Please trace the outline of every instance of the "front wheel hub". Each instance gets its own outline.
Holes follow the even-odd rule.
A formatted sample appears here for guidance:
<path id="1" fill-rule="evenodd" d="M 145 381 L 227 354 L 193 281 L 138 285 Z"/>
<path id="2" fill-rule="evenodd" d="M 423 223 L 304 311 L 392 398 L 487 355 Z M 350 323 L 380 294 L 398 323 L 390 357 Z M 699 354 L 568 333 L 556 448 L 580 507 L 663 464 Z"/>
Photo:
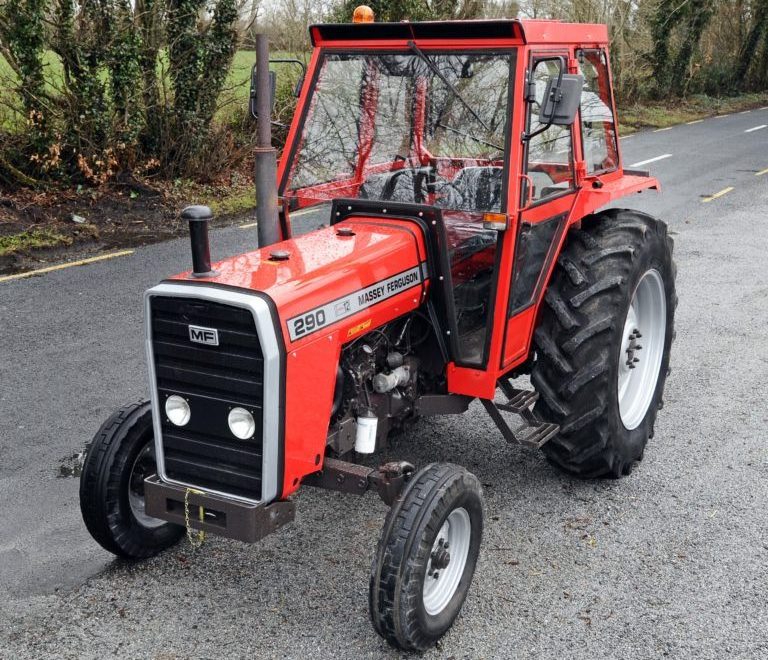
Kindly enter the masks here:
<path id="1" fill-rule="evenodd" d="M 443 611 L 455 594 L 465 570 L 471 539 L 471 523 L 469 514 L 465 508 L 461 507 L 453 510 L 442 525 L 433 544 L 423 588 L 423 600 L 425 611 L 433 617 Z"/>
<path id="2" fill-rule="evenodd" d="M 433 551 L 431 555 L 431 566 L 433 570 L 441 570 L 447 567 L 450 562 L 450 554 L 447 549 L 448 545 L 443 538 L 438 541 L 438 549 Z"/>

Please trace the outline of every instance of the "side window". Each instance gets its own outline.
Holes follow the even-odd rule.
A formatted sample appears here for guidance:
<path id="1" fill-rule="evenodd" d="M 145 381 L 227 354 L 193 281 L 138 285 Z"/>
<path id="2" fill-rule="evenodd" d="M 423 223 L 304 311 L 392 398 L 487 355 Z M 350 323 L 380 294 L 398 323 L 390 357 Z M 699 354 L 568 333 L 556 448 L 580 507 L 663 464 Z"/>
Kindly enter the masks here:
<path id="1" fill-rule="evenodd" d="M 579 53 L 580 71 L 585 80 L 580 109 L 584 158 L 586 162 L 587 173 L 615 170 L 618 164 L 618 157 L 614 116 L 607 59 L 604 50 L 586 50 Z"/>
<path id="2" fill-rule="evenodd" d="M 526 173 L 530 180 L 528 195 L 529 204 L 561 193 L 574 187 L 571 127 L 554 125 L 530 139 L 527 149 Z M 532 75 L 536 91 L 536 100 L 529 104 L 528 133 L 533 133 L 542 126 L 539 121 L 540 109 L 549 79 L 559 75 L 559 61 L 550 59 L 542 59 L 535 62 Z"/>

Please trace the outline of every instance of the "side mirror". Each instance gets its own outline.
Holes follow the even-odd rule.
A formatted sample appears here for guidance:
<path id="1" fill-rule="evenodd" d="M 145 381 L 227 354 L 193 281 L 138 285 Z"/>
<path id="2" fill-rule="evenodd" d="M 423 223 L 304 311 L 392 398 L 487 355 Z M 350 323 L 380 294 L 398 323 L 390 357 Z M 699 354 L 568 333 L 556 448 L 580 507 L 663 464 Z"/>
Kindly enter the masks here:
<path id="1" fill-rule="evenodd" d="M 257 103 L 258 95 L 256 79 L 257 81 L 257 68 L 255 64 L 252 69 L 250 86 L 249 107 L 251 116 L 255 119 L 258 118 Z M 269 75 L 270 101 L 270 108 L 274 108 L 276 92 L 276 72 L 270 70 Z"/>
<path id="2" fill-rule="evenodd" d="M 300 98 L 305 78 L 305 74 L 302 72 L 296 83 L 294 90 L 294 96 L 297 98 Z"/>
<path id="3" fill-rule="evenodd" d="M 549 77 L 542 102 L 540 106 L 539 123 L 549 125 L 569 126 L 574 123 L 576 114 L 579 109 L 584 82 L 583 76 L 578 74 L 562 74 L 557 77 Z"/>
<path id="4" fill-rule="evenodd" d="M 292 58 L 269 59 L 270 64 L 288 64 L 300 67 L 300 73 L 294 91 L 295 96 L 299 98 L 306 75 L 306 67 L 304 63 L 299 60 Z M 258 97 L 258 93 L 256 83 L 256 64 L 252 69 L 251 80 L 249 106 L 251 115 L 254 119 L 258 118 L 257 105 L 256 101 Z M 270 101 L 270 107 L 274 109 L 276 94 L 276 72 L 270 69 L 269 76 L 270 92 L 271 96 Z"/>

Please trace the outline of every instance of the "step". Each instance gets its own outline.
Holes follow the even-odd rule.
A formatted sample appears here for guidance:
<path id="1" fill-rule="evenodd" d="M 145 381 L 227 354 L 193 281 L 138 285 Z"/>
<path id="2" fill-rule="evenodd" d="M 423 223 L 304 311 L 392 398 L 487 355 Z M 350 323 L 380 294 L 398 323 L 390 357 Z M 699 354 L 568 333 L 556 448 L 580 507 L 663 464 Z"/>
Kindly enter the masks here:
<path id="1" fill-rule="evenodd" d="M 530 408 L 539 399 L 539 393 L 534 390 L 525 390 L 515 389 L 508 380 L 499 380 L 499 386 L 508 400 L 503 403 L 496 403 L 491 400 L 481 399 L 482 403 L 497 426 L 507 441 L 528 447 L 538 449 L 559 433 L 560 428 L 557 424 L 539 421 Z M 502 414 L 502 411 L 517 414 L 522 421 L 522 425 L 514 429 L 509 424 Z"/>
<path id="2" fill-rule="evenodd" d="M 538 449 L 540 448 L 559 433 L 560 428 L 558 424 L 544 422 L 538 425 L 528 427 L 521 436 L 518 431 L 515 435 L 519 443 L 528 447 Z"/>
<path id="3" fill-rule="evenodd" d="M 512 389 L 509 394 L 505 393 L 508 397 L 508 401 L 504 403 L 496 405 L 498 409 L 517 414 L 521 414 L 532 406 L 539 399 L 539 393 L 534 390 L 522 390 Z"/>

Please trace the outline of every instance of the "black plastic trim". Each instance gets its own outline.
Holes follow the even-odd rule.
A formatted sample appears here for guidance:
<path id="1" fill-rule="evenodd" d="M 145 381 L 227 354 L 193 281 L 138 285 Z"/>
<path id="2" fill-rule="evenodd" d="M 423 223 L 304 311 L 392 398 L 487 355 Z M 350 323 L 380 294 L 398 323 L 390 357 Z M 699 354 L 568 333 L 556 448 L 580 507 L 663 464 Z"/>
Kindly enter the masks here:
<path id="1" fill-rule="evenodd" d="M 414 223 L 422 229 L 427 249 L 428 276 L 433 280 L 430 290 L 437 293 L 428 297 L 435 307 L 435 316 L 440 322 L 435 326 L 438 330 L 438 341 L 444 341 L 445 337 L 449 337 L 446 349 L 448 361 L 455 360 L 459 353 L 456 340 L 457 332 L 456 318 L 451 287 L 451 278 L 446 239 L 446 233 L 441 209 L 431 206 L 410 204 L 399 202 L 385 202 L 370 200 L 346 199 L 341 198 L 333 200 L 331 216 L 331 226 L 355 215 L 364 215 L 370 218 L 409 221 Z M 387 213 L 383 213 L 383 208 L 387 208 Z"/>
<path id="2" fill-rule="evenodd" d="M 491 20 L 455 21 L 401 22 L 321 24 L 311 25 L 309 31 L 313 46 L 317 45 L 314 35 L 318 34 L 323 41 L 352 41 L 390 39 L 425 39 L 514 39 L 524 41 L 524 33 L 521 22 L 515 20 Z"/>

